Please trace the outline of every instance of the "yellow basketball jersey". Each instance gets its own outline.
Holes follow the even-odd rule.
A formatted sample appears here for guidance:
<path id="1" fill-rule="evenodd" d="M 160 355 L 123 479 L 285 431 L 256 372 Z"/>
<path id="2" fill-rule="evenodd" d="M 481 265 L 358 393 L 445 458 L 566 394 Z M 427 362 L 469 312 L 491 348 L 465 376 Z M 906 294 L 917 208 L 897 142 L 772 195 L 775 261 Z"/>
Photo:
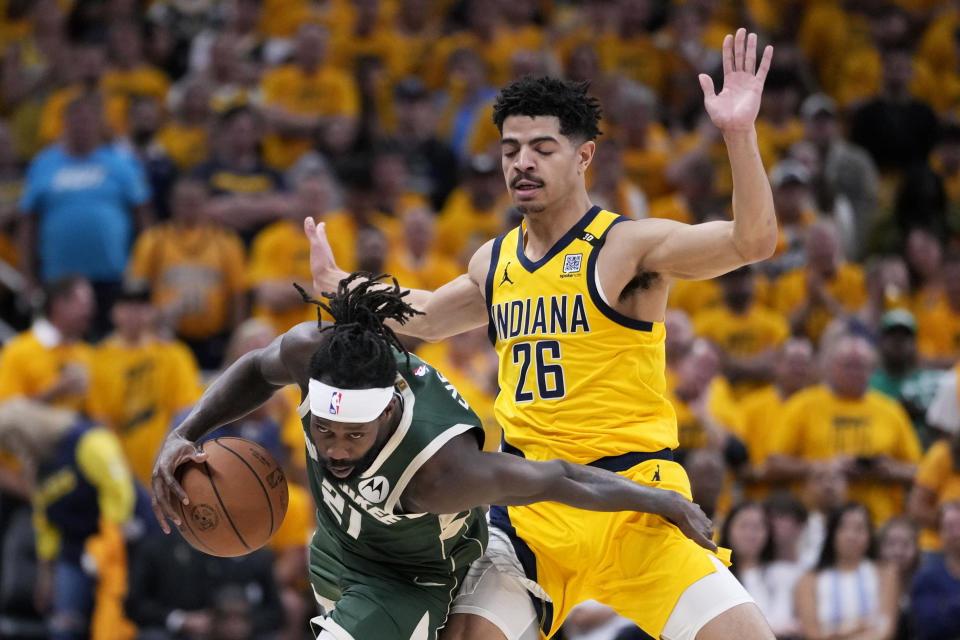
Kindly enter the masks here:
<path id="1" fill-rule="evenodd" d="M 677 447 L 676 415 L 666 395 L 663 323 L 634 320 L 612 309 L 599 284 L 596 270 L 597 256 L 610 227 L 628 218 L 594 207 L 536 263 L 526 257 L 523 250 L 525 227 L 521 225 L 495 240 L 486 285 L 490 337 L 499 355 L 499 392 L 495 407 L 496 416 L 504 431 L 504 451 L 520 452 L 530 460 L 560 458 L 581 464 L 634 452 L 653 452 Z"/>

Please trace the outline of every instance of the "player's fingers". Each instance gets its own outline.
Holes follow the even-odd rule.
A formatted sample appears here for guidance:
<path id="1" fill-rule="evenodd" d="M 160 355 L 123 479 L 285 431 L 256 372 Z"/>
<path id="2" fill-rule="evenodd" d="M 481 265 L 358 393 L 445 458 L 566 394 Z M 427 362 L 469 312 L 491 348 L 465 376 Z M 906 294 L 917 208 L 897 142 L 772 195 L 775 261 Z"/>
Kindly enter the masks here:
<path id="1" fill-rule="evenodd" d="M 747 73 L 754 74 L 756 70 L 756 59 L 757 37 L 757 33 L 748 33 L 746 43 L 746 48 L 744 56 L 744 69 Z"/>
<path id="2" fill-rule="evenodd" d="M 305 234 L 308 238 L 312 240 L 315 234 L 315 230 L 316 226 L 314 219 L 309 216 L 304 219 L 303 227 Z"/>
<path id="3" fill-rule="evenodd" d="M 156 495 L 156 487 L 154 487 L 154 494 L 151 499 L 151 507 L 156 518 L 162 530 L 165 534 L 170 534 L 170 529 L 162 508 Z"/>
<path id="4" fill-rule="evenodd" d="M 714 86 L 712 78 L 706 74 L 699 74 L 698 78 L 705 97 L 706 98 L 712 97 L 716 95 Z"/>
<path id="5" fill-rule="evenodd" d="M 163 467 L 160 471 L 162 479 L 168 493 L 172 494 L 177 500 L 183 504 L 189 504 L 189 499 L 182 487 L 169 470 Z M 169 511 L 171 519 L 178 525 L 180 524 L 179 518 L 173 509 L 171 504 Z M 167 500 L 168 504 L 173 500 Z"/>
<path id="6" fill-rule="evenodd" d="M 757 78 L 763 83 L 765 80 L 771 65 L 773 50 L 773 46 L 769 45 L 765 47 L 757 73 Z"/>
<path id="7" fill-rule="evenodd" d="M 733 73 L 735 69 L 734 66 L 734 60 L 733 35 L 727 34 L 724 39 L 722 45 L 722 62 L 724 74 Z"/>
<path id="8" fill-rule="evenodd" d="M 739 28 L 736 32 L 734 39 L 734 66 L 735 70 L 741 71 L 745 69 L 744 58 L 745 50 L 746 32 L 746 28 Z"/>
<path id="9" fill-rule="evenodd" d="M 190 451 L 188 455 L 190 460 L 197 463 L 201 463 L 207 460 L 207 452 L 200 448 L 194 447 Z"/>

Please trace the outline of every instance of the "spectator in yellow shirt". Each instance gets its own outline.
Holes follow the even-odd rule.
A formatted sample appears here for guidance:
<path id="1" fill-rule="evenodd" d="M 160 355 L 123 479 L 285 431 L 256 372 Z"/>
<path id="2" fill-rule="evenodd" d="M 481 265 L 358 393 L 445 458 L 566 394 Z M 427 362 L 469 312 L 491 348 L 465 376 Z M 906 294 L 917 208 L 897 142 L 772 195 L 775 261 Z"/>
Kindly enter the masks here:
<path id="1" fill-rule="evenodd" d="M 478 155 L 471 158 L 465 170 L 462 184 L 451 193 L 438 217 L 436 245 L 439 252 L 464 266 L 479 246 L 502 231 L 503 220 L 502 211 L 506 206 L 502 199 L 504 192 L 504 182 L 498 164 L 492 156 Z"/>
<path id="2" fill-rule="evenodd" d="M 950 366 L 960 358 L 960 254 L 951 253 L 946 255 L 940 269 L 943 285 L 944 295 L 940 302 L 932 309 L 918 314 L 918 349 L 922 357 L 932 366 Z"/>
<path id="3" fill-rule="evenodd" d="M 903 511 L 904 488 L 912 481 L 921 455 L 919 442 L 907 415 L 897 402 L 867 387 L 876 359 L 873 347 L 862 337 L 849 335 L 840 338 L 826 355 L 826 382 L 795 394 L 785 405 L 780 423 L 770 444 L 769 480 L 798 480 L 806 477 L 819 465 L 826 463 L 837 465 L 851 481 L 847 498 L 866 504 L 874 522 L 880 524 Z"/>
<path id="4" fill-rule="evenodd" d="M 960 429 L 946 438 L 939 440 L 928 450 L 919 464 L 908 501 L 908 514 L 924 527 L 920 539 L 921 548 L 926 551 L 936 551 L 940 549 L 941 543 L 936 531 L 936 522 L 937 510 L 942 504 L 960 499 Z M 952 391 L 957 394 L 955 382 Z"/>
<path id="5" fill-rule="evenodd" d="M 403 242 L 394 243 L 384 269 L 406 287 L 418 289 L 434 290 L 458 277 L 462 272 L 461 266 L 447 256 L 439 252 L 434 241 L 436 225 L 435 215 L 428 209 L 424 207 L 408 211 L 402 221 Z"/>
<path id="6" fill-rule="evenodd" d="M 187 86 L 179 103 L 173 110 L 173 116 L 158 133 L 157 140 L 181 171 L 191 170 L 206 160 L 208 156 L 208 130 L 211 113 L 209 88 L 200 82 L 192 82 Z"/>
<path id="7" fill-rule="evenodd" d="M 816 343 L 832 317 L 859 310 L 866 301 L 863 273 L 859 266 L 845 262 L 841 255 L 836 226 L 827 221 L 820 221 L 810 227 L 806 241 L 806 265 L 785 274 L 776 282 L 772 295 L 774 308 L 789 318 L 793 334 L 805 334 Z"/>
<path id="8" fill-rule="evenodd" d="M 127 285 L 113 306 L 112 315 L 115 331 L 97 346 L 90 395 L 90 415 L 116 432 L 134 475 L 144 486 L 148 486 L 159 443 L 167 433 L 173 417 L 196 401 L 200 393 L 200 376 L 195 359 L 186 346 L 178 341 L 159 339 L 154 332 L 156 316 L 148 287 Z"/>
<path id="9" fill-rule="evenodd" d="M 749 499 L 760 500 L 782 484 L 768 481 L 766 464 L 771 444 L 776 430 L 778 417 L 783 415 L 783 408 L 788 399 L 815 382 L 816 374 L 813 346 L 807 338 L 788 338 L 777 352 L 774 367 L 774 384 L 749 393 L 738 403 L 741 416 L 739 434 L 747 448 L 750 463 L 741 470 L 740 478 L 744 483 L 744 495 Z"/>
<path id="10" fill-rule="evenodd" d="M 172 218 L 170 222 L 148 229 L 137 239 L 127 273 L 128 281 L 148 283 L 153 292 L 153 302 L 160 310 L 165 324 L 174 328 L 193 350 L 202 369 L 213 369 L 219 366 L 228 334 L 244 316 L 245 260 L 243 246 L 237 234 L 212 222 L 207 214 L 208 194 L 204 183 L 190 178 L 181 178 L 174 186 L 172 198 Z"/>
<path id="11" fill-rule="evenodd" d="M 803 265 L 805 259 L 804 246 L 809 228 L 818 218 L 814 204 L 810 173 L 803 164 L 793 159 L 787 159 L 775 166 L 771 171 L 770 177 L 778 226 L 778 242 L 774 255 L 759 266 L 770 278 L 775 278 L 786 272 Z"/>
<path id="12" fill-rule="evenodd" d="M 55 406 L 79 411 L 87 409 L 90 378 L 94 359 L 94 350 L 83 339 L 90 325 L 94 313 L 95 303 L 93 289 L 87 280 L 78 276 L 68 276 L 50 282 L 45 286 L 43 313 L 30 329 L 9 340 L 0 352 L 0 400 L 20 396 Z"/>
<path id="13" fill-rule="evenodd" d="M 122 100 L 124 116 L 126 113 L 131 99 L 136 96 L 146 96 L 161 102 L 165 100 L 170 84 L 164 72 L 148 63 L 144 58 L 142 37 L 138 26 L 131 22 L 113 22 L 107 31 L 110 65 L 102 77 L 101 88 L 110 99 L 118 97 Z M 126 133 L 128 123 L 124 117 L 122 132 Z"/>
<path id="14" fill-rule="evenodd" d="M 624 149 L 622 159 L 628 177 L 642 189 L 646 197 L 651 200 L 666 196 L 672 190 L 665 173 L 670 161 L 671 144 L 668 133 L 656 120 L 658 107 L 656 96 L 647 86 L 621 79 L 617 86 L 610 116 L 622 137 Z"/>
<path id="15" fill-rule="evenodd" d="M 360 105 L 357 86 L 353 78 L 342 70 L 327 63 L 327 32 L 321 25 L 309 23 L 298 29 L 292 63 L 267 71 L 261 81 L 265 114 L 270 134 L 264 140 L 264 158 L 269 165 L 279 169 L 287 169 L 304 153 L 310 150 L 315 139 L 323 139 L 330 128 L 356 128 Z"/>
<path id="16" fill-rule="evenodd" d="M 253 300 L 253 316 L 270 324 L 278 335 L 298 323 L 316 319 L 316 306 L 305 303 L 291 283 L 295 282 L 308 289 L 312 286 L 309 259 L 309 243 L 303 231 L 303 220 L 310 215 L 319 221 L 329 210 L 334 196 L 332 180 L 327 171 L 317 170 L 300 178 L 284 218 L 267 226 L 255 236 L 251 246 L 247 277 Z"/>
<path id="17" fill-rule="evenodd" d="M 696 333 L 718 345 L 723 355 L 722 372 L 732 384 L 735 398 L 740 399 L 747 393 L 763 386 L 772 379 L 776 354 L 779 347 L 789 335 L 789 326 L 784 316 L 755 303 L 755 273 L 752 266 L 748 265 L 718 277 L 723 293 L 723 305 L 717 309 L 703 311 L 693 318 L 693 325 Z"/>
<path id="18" fill-rule="evenodd" d="M 81 95 L 90 94 L 98 95 L 101 99 L 101 111 L 102 121 L 106 123 L 108 130 L 115 134 L 121 133 L 124 129 L 126 102 L 122 95 L 110 95 L 105 89 L 103 81 L 106 61 L 106 52 L 102 46 L 93 44 L 84 44 L 74 47 L 71 58 L 74 79 L 71 84 L 56 91 L 48 97 L 41 110 L 38 135 L 40 144 L 45 145 L 52 143 L 61 137 L 65 130 L 65 112 L 68 105 Z"/>

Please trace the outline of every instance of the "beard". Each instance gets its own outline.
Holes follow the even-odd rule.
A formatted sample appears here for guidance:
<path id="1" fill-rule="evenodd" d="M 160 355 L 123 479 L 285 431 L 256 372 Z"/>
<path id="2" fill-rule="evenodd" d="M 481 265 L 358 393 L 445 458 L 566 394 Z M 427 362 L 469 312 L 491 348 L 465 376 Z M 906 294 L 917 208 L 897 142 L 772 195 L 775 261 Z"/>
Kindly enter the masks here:
<path id="1" fill-rule="evenodd" d="M 378 445 L 374 445 L 366 454 L 359 458 L 351 460 L 337 460 L 321 458 L 324 475 L 326 479 L 333 483 L 346 483 L 355 479 L 369 468 L 379 454 L 383 447 L 383 442 Z M 344 466 L 352 466 L 353 468 L 348 476 L 344 477 L 339 477 L 335 475 L 329 470 L 328 464 L 332 462 Z"/>
<path id="2" fill-rule="evenodd" d="M 542 204 L 531 204 L 529 205 L 519 205 L 515 208 L 522 214 L 534 214 L 543 212 L 546 208 L 546 206 Z"/>

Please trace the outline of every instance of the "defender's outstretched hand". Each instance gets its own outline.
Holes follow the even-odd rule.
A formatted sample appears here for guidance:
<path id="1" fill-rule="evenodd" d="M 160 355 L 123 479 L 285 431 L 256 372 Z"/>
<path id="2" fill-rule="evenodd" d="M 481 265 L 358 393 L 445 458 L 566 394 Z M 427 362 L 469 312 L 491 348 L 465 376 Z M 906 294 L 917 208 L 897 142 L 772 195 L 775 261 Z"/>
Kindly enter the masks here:
<path id="1" fill-rule="evenodd" d="M 340 280 L 348 275 L 341 269 L 336 264 L 329 241 L 326 236 L 324 223 L 316 224 L 311 216 L 304 219 L 304 232 L 310 243 L 310 265 L 313 282 L 314 293 L 318 298 L 325 292 L 335 291 Z"/>
<path id="2" fill-rule="evenodd" d="M 712 121 L 722 132 L 752 129 L 758 113 L 763 86 L 772 61 L 773 47 L 769 45 L 765 48 L 758 68 L 756 64 L 757 38 L 755 33 L 747 34 L 745 29 L 741 27 L 734 36 L 728 34 L 724 39 L 722 48 L 723 70 L 723 85 L 720 93 L 716 94 L 712 79 L 706 74 L 699 74 L 699 80 L 704 93 L 705 107 Z"/>

